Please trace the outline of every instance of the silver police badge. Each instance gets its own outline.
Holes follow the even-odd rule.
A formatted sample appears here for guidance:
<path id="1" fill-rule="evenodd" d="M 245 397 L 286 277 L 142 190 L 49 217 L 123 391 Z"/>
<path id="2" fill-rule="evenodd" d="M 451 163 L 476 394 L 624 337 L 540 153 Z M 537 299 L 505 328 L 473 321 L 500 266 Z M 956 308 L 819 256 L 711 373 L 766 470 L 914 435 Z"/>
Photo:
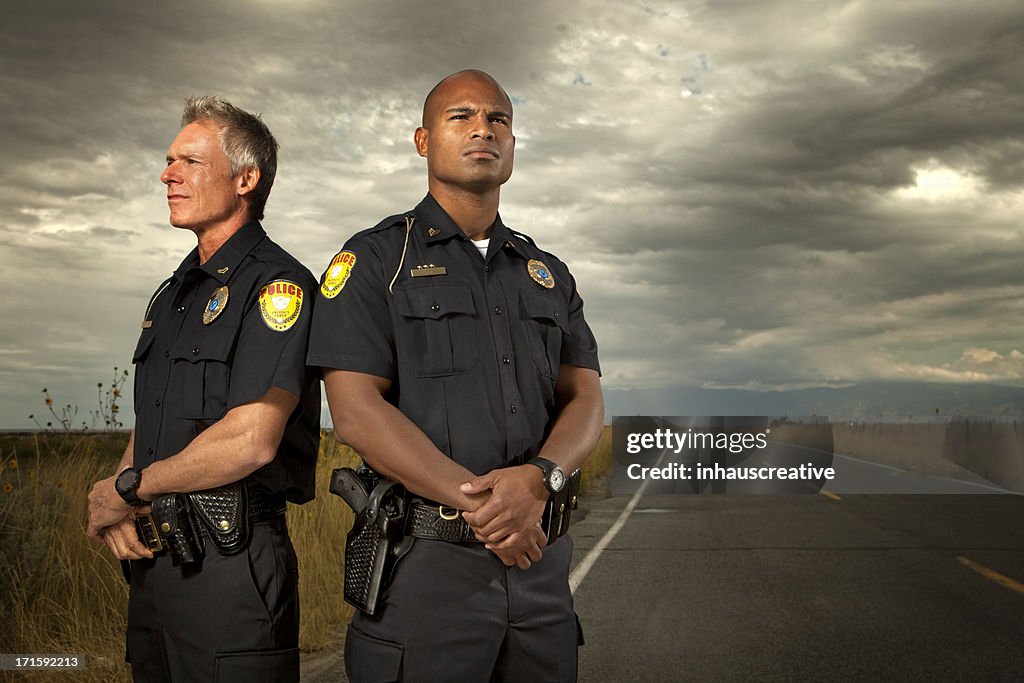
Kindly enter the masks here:
<path id="1" fill-rule="evenodd" d="M 209 300 L 203 312 L 202 320 L 205 325 L 211 324 L 223 311 L 226 307 L 228 301 L 229 291 L 227 286 L 221 286 L 214 291 Z"/>

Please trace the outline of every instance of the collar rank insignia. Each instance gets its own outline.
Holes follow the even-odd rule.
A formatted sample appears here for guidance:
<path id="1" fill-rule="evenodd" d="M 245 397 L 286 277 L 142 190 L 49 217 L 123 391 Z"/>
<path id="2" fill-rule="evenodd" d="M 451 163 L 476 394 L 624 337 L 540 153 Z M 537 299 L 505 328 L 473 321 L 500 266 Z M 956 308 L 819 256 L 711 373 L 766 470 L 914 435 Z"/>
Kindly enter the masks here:
<path id="1" fill-rule="evenodd" d="M 433 237 L 438 235 L 442 232 L 441 231 L 435 227 L 430 227 L 427 232 L 428 232 L 428 236 Z"/>
<path id="2" fill-rule="evenodd" d="M 445 275 L 447 274 L 446 267 L 442 266 L 436 266 L 433 264 L 426 264 L 417 266 L 410 271 L 410 277 L 421 277 Z"/>
<path id="3" fill-rule="evenodd" d="M 527 265 L 527 269 L 531 278 L 537 283 L 545 288 L 550 289 L 554 287 L 555 283 L 553 276 L 547 266 L 541 261 L 532 258 Z"/>
<path id="4" fill-rule="evenodd" d="M 208 325 L 215 321 L 227 306 L 229 295 L 229 291 L 227 286 L 220 286 L 212 294 L 203 312 L 202 318 L 203 324 Z"/>

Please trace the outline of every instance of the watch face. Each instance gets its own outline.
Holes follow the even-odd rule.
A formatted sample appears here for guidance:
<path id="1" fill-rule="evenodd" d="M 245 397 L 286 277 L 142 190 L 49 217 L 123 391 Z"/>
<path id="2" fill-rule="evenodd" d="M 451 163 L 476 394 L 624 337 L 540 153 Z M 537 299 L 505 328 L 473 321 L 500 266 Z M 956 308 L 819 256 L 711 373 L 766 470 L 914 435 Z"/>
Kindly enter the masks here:
<path id="1" fill-rule="evenodd" d="M 561 490 L 565 483 L 565 475 L 563 470 L 559 467 L 555 467 L 551 472 L 549 478 L 549 482 L 552 489 L 557 492 Z"/>
<path id="2" fill-rule="evenodd" d="M 139 478 L 138 470 L 130 468 L 122 472 L 115 481 L 115 487 L 119 493 L 123 494 L 133 490 L 137 487 Z"/>

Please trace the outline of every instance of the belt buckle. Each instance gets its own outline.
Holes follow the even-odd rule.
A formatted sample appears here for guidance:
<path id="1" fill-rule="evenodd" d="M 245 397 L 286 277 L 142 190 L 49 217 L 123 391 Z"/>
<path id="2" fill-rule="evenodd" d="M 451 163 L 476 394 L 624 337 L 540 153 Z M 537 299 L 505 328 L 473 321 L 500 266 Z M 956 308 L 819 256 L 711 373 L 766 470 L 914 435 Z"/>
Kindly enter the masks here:
<path id="1" fill-rule="evenodd" d="M 155 553 L 163 550 L 164 546 L 156 528 L 155 521 L 150 513 L 136 515 L 135 520 L 136 528 L 140 539 L 151 552 Z"/>
<path id="2" fill-rule="evenodd" d="M 455 520 L 459 518 L 460 511 L 456 508 L 450 506 L 440 505 L 438 507 L 438 514 L 441 519 L 448 521 Z"/>

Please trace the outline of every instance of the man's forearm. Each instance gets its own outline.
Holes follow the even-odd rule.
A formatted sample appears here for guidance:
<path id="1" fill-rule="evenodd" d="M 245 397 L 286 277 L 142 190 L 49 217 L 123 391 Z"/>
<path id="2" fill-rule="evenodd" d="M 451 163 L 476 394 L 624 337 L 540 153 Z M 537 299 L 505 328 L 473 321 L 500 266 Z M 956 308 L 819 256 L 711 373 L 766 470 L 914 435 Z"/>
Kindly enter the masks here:
<path id="1" fill-rule="evenodd" d="M 571 371 L 576 374 L 575 381 L 561 387 L 560 399 L 563 403 L 549 435 L 538 454 L 559 465 L 567 474 L 581 467 L 598 442 L 604 425 L 604 402 L 596 372 L 574 367 Z"/>
<path id="2" fill-rule="evenodd" d="M 145 469 L 138 492 L 139 497 L 148 500 L 171 492 L 188 492 L 208 489 L 238 481 L 271 461 L 275 455 L 289 415 L 297 403 L 297 398 L 284 390 L 273 388 L 259 401 L 233 408 L 227 415 L 200 434 L 184 449 L 170 458 L 156 461 Z"/>
<path id="3" fill-rule="evenodd" d="M 462 510 L 474 510 L 487 498 L 487 494 L 468 495 L 460 491 L 459 486 L 475 475 L 442 453 L 412 421 L 384 399 L 378 387 L 369 386 L 374 381 L 348 372 L 338 376 L 336 371 L 328 374 L 325 382 L 336 435 L 338 439 L 354 448 L 371 467 L 387 478 L 401 482 L 410 492 Z"/>
<path id="4" fill-rule="evenodd" d="M 130 433 L 129 440 L 125 450 L 115 472 L 115 475 L 120 473 L 126 468 L 132 466 L 134 458 L 134 428 Z"/>

